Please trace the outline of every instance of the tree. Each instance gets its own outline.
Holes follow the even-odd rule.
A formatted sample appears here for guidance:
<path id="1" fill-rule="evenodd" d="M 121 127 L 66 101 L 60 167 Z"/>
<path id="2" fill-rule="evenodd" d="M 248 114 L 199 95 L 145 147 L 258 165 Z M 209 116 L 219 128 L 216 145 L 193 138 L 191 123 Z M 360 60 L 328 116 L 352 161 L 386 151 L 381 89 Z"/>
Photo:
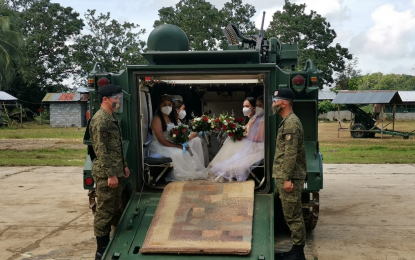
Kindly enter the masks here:
<path id="1" fill-rule="evenodd" d="M 342 72 L 345 68 L 345 61 L 353 58 L 347 48 L 343 48 L 340 44 L 331 45 L 336 37 L 336 32 L 332 29 L 330 24 L 325 18 L 313 11 L 308 14 L 305 13 L 306 4 L 294 4 L 286 0 L 282 11 L 278 11 L 274 13 L 273 18 L 266 32 L 268 38 L 273 36 L 278 37 L 281 42 L 286 43 L 298 43 L 300 51 L 299 64 L 304 64 L 307 59 L 311 59 L 315 65 L 321 72 L 321 76 L 324 84 L 329 84 L 334 82 L 333 76 L 333 72 Z"/>
<path id="2" fill-rule="evenodd" d="M 176 4 L 175 8 L 171 7 L 165 7 L 159 10 L 159 18 L 161 19 L 155 21 L 153 27 L 156 27 L 163 24 L 172 24 L 181 28 L 186 34 L 189 40 L 190 48 L 192 50 L 209 50 L 216 49 L 222 33 L 221 28 L 221 17 L 217 8 L 204 0 L 180 0 L 180 2 Z"/>
<path id="3" fill-rule="evenodd" d="M 91 71 L 96 62 L 101 62 L 107 71 L 118 71 L 126 68 L 127 65 L 134 64 L 146 64 L 146 62 L 140 54 L 145 46 L 145 42 L 139 39 L 145 32 L 144 28 L 137 31 L 139 25 L 132 23 L 125 22 L 122 24 L 115 20 L 110 20 L 110 13 L 95 16 L 96 10 L 87 10 L 85 17 L 87 29 L 90 33 L 81 35 L 75 38 L 74 43 L 71 47 L 72 49 L 74 64 L 76 68 L 75 79 L 86 80 L 85 76 Z"/>
<path id="4" fill-rule="evenodd" d="M 353 79 L 361 76 L 361 70 L 357 68 L 358 60 L 358 58 L 354 58 L 351 60 L 346 62 L 346 64 L 345 68 L 341 73 L 337 73 L 337 77 L 335 80 L 336 85 L 335 88 L 337 90 L 356 90 L 357 88 L 357 83 L 355 79 Z"/>
<path id="5" fill-rule="evenodd" d="M 355 77 L 353 82 L 358 90 L 415 90 L 415 77 L 411 75 L 400 74 L 387 74 L 385 75 L 379 72 L 375 73 L 367 74 L 363 76 Z"/>
<path id="6" fill-rule="evenodd" d="M 76 35 L 78 35 L 83 27 L 83 23 L 78 14 L 70 7 L 64 7 L 56 3 L 52 3 L 48 0 L 27 0 L 18 2 L 21 6 L 17 5 L 14 7 L 18 10 L 22 10 L 19 14 L 19 18 L 24 39 L 25 44 L 23 50 L 25 61 L 20 67 L 18 74 L 13 84 L 10 93 L 21 99 L 35 103 L 39 103 L 47 92 L 62 92 L 67 90 L 64 81 L 68 79 L 73 71 L 70 58 L 68 42 Z"/>
<path id="7" fill-rule="evenodd" d="M 337 106 L 336 104 L 332 104 L 332 101 L 328 100 L 318 101 L 318 111 L 319 115 L 322 114 L 332 111 L 333 111 L 337 110 Z"/>
<path id="8" fill-rule="evenodd" d="M 257 33 L 257 28 L 256 30 L 254 21 L 251 21 L 252 17 L 255 15 L 256 11 L 254 6 L 247 4 L 243 5 L 241 0 L 231 0 L 230 2 L 226 2 L 223 7 L 219 12 L 222 19 L 221 26 L 225 26 L 231 23 L 237 26 L 240 31 L 244 34 L 253 34 Z"/>
<path id="9" fill-rule="evenodd" d="M 23 45 L 23 38 L 18 26 L 16 13 L 9 9 L 7 5 L 5 5 L 4 1 L 0 0 L 0 91 L 2 88 L 8 89 L 14 78 L 16 68 L 14 67 L 20 63 L 22 58 L 22 54 L 19 48 Z"/>
<path id="10" fill-rule="evenodd" d="M 156 27 L 162 24 L 172 24 L 181 28 L 186 34 L 189 40 L 190 50 L 204 50 L 227 49 L 227 44 L 222 29 L 230 23 L 237 25 L 239 30 L 244 34 L 253 34 L 258 33 L 254 23 L 251 19 L 256 12 L 254 6 L 247 4 L 243 5 L 242 0 L 232 0 L 224 4 L 223 8 L 219 10 L 208 2 L 204 0 L 182 0 L 174 7 L 165 7 L 159 10 L 159 20 L 156 20 L 153 27 Z"/>
<path id="11" fill-rule="evenodd" d="M 231 0 L 230 2 L 226 2 L 223 7 L 219 12 L 221 19 L 220 27 L 225 27 L 231 23 L 237 26 L 241 33 L 245 35 L 251 35 L 258 34 L 258 29 L 256 29 L 254 21 L 251 21 L 252 17 L 255 15 L 256 11 L 254 6 L 247 4 L 243 5 L 241 0 Z M 220 48 L 223 49 L 227 49 L 228 45 L 225 37 L 222 32 L 218 37 L 221 41 Z"/>

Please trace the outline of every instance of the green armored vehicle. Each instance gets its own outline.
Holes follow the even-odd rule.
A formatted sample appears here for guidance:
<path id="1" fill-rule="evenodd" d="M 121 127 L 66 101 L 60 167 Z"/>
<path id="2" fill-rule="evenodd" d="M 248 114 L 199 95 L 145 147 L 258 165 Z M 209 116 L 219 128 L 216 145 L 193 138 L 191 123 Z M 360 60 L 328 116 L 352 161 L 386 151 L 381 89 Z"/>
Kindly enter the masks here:
<path id="1" fill-rule="evenodd" d="M 282 119 L 271 112 L 271 95 L 280 88 L 291 88 L 295 94 L 294 111 L 302 122 L 305 132 L 305 144 L 307 160 L 307 177 L 302 197 L 304 218 L 308 230 L 315 229 L 319 210 L 319 192 L 323 185 L 322 155 L 320 154 L 318 140 L 317 107 L 319 83 L 318 72 L 311 61 L 307 61 L 302 70 L 296 70 L 299 52 L 297 44 L 283 44 L 276 38 L 265 39 L 262 32 L 257 36 L 244 36 L 234 26 L 230 25 L 224 29 L 230 47 L 225 51 L 190 51 L 187 37 L 181 29 L 172 25 L 163 25 L 154 29 L 148 40 L 148 52 L 142 54 L 150 65 L 129 65 L 126 70 L 116 73 L 108 73 L 100 64 L 96 64 L 88 79 L 90 94 L 91 118 L 100 107 L 97 95 L 97 82 L 102 78 L 107 78 L 110 83 L 121 86 L 123 90 L 123 112 L 117 115 L 121 123 L 123 138 L 123 147 L 131 172 L 130 177 L 123 182 L 123 197 L 125 204 L 125 210 L 105 254 L 103 259 L 185 259 L 193 256 L 199 259 L 274 259 L 274 224 L 276 217 L 274 212 L 279 212 L 278 198 L 274 193 L 276 186 L 275 181 L 271 177 L 278 125 Z M 169 199 L 164 189 L 172 184 L 167 184 L 164 177 L 172 167 L 171 158 L 148 158 L 148 149 L 151 138 L 150 124 L 157 105 L 157 100 L 163 93 L 184 101 L 188 117 L 204 115 L 217 116 L 225 111 L 237 117 L 242 117 L 242 104 L 247 96 L 264 96 L 265 123 L 265 137 L 264 160 L 251 171 L 248 183 L 252 184 L 253 210 L 247 214 L 252 216 L 252 235 L 243 241 L 249 243 L 250 249 L 243 252 L 213 251 L 205 250 L 202 245 L 198 251 L 186 251 L 187 241 L 191 246 L 192 240 L 180 242 L 185 248 L 184 252 L 174 250 L 144 254 L 142 249 L 146 237 L 156 232 L 150 226 L 163 211 L 169 213 L 171 204 L 159 204 L 161 199 Z M 84 140 L 89 148 L 84 170 L 84 189 L 94 190 L 94 184 L 91 174 L 92 165 L 95 155 L 91 146 L 87 129 Z M 216 141 L 215 135 L 211 133 L 209 149 L 210 160 L 220 149 L 220 142 Z M 168 230 L 162 228 L 161 236 L 170 237 L 173 244 L 175 243 L 175 228 Z M 216 238 L 216 242 L 232 247 L 232 243 Z M 200 231 L 208 237 L 215 236 L 215 230 L 208 232 Z M 225 185 L 204 181 L 210 185 Z M 200 212 L 199 208 L 192 210 L 193 214 Z M 202 213 L 197 221 L 204 221 Z"/>

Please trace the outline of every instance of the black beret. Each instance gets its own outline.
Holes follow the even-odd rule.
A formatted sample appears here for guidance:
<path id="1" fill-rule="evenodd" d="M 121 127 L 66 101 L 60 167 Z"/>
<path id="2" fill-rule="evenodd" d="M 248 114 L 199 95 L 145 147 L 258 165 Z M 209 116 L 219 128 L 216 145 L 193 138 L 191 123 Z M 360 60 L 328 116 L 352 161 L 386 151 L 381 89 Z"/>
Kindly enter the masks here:
<path id="1" fill-rule="evenodd" d="M 294 99 L 294 94 L 292 90 L 287 88 L 282 88 L 275 91 L 273 97 L 280 99 L 290 100 L 293 101 Z"/>
<path id="2" fill-rule="evenodd" d="M 119 86 L 111 84 L 110 84 L 98 88 L 98 94 L 99 94 L 104 97 L 112 96 L 114 94 L 120 93 L 122 92 L 122 88 Z"/>

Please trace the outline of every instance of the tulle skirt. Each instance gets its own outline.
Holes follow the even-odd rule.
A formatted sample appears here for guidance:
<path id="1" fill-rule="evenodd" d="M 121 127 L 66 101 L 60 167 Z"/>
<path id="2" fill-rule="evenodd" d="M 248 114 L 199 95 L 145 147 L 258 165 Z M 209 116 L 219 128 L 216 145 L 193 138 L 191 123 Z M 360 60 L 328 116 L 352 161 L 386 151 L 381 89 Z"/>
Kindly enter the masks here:
<path id="1" fill-rule="evenodd" d="M 208 174 L 210 179 L 215 182 L 232 181 L 234 180 L 239 181 L 245 181 L 248 177 L 252 168 L 256 167 L 264 157 L 264 142 L 255 142 L 245 139 L 235 142 L 229 138 L 228 138 L 213 160 L 208 166 Z"/>
<path id="2" fill-rule="evenodd" d="M 166 181 L 180 181 L 202 179 L 207 179 L 207 170 L 205 167 L 205 162 L 206 160 L 204 151 L 203 142 L 200 138 L 196 137 L 188 142 L 190 148 L 194 156 L 191 156 L 189 152 L 183 154 L 183 150 L 178 148 L 170 147 L 165 146 L 161 144 L 156 140 L 151 141 L 150 149 L 150 157 L 168 157 L 172 159 L 173 164 L 173 168 L 170 172 L 166 177 Z"/>

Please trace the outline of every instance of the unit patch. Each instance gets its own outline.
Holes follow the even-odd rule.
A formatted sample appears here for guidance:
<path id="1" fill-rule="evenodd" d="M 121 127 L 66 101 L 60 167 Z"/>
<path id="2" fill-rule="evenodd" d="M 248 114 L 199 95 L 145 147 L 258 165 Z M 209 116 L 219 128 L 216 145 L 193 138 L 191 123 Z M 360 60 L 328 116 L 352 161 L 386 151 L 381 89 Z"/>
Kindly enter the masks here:
<path id="1" fill-rule="evenodd" d="M 291 134 L 286 134 L 286 136 L 285 137 L 287 141 L 291 140 Z"/>
<path id="2" fill-rule="evenodd" d="M 103 138 L 106 138 L 107 137 L 107 133 L 105 132 L 103 132 L 102 135 Z"/>

